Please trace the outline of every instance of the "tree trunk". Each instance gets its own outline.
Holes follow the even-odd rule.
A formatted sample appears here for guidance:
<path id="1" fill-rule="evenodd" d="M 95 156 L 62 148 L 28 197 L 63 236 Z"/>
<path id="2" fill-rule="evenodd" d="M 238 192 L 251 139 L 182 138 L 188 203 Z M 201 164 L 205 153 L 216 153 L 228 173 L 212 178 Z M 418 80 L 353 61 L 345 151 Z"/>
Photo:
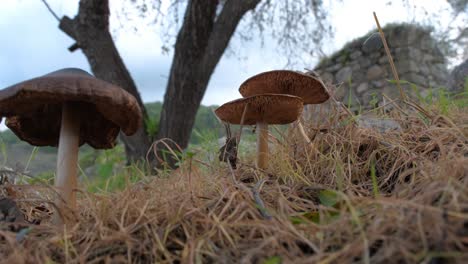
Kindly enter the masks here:
<path id="1" fill-rule="evenodd" d="M 163 104 L 157 139 L 170 138 L 183 149 L 187 147 L 197 112 L 211 76 L 224 52 L 238 24 L 246 12 L 254 8 L 261 0 L 245 0 L 241 1 L 227 0 L 218 16 L 215 15 L 219 2 L 214 0 L 190 0 L 187 6 L 182 27 L 179 32 L 177 37 L 171 69 Z M 174 167 L 175 159 L 169 157 L 167 161 L 169 166 Z"/>
<path id="2" fill-rule="evenodd" d="M 73 20 L 66 16 L 61 19 L 59 28 L 76 41 L 75 48 L 69 48 L 73 51 L 78 47 L 83 51 L 91 67 L 93 73 L 96 77 L 119 86 L 134 96 L 137 100 L 143 113 L 143 119 L 146 119 L 147 115 L 139 93 L 133 80 L 125 66 L 116 48 L 109 30 L 109 13 L 108 0 L 80 0 L 79 12 Z M 143 123 L 135 134 L 131 136 L 127 136 L 121 133 L 120 138 L 124 144 L 128 162 L 140 161 L 145 158 L 148 149 L 150 145 L 150 141 Z"/>
<path id="3" fill-rule="evenodd" d="M 183 24 L 178 34 L 175 46 L 174 55 L 163 104 L 157 139 L 170 138 L 183 149 L 187 147 L 197 111 L 207 87 L 210 77 L 224 52 L 238 24 L 246 12 L 255 8 L 261 0 L 225 0 L 219 15 L 215 15 L 220 4 L 218 0 L 190 0 L 187 5 Z M 109 15 L 108 0 L 81 0 L 78 15 L 73 19 L 65 17 L 61 20 L 60 29 L 70 36 L 78 43 L 74 46 L 82 49 L 90 64 L 95 76 L 120 86 L 136 97 L 146 119 L 146 113 L 140 95 L 115 46 L 109 31 Z M 141 129 L 132 137 L 120 136 L 124 143 L 128 160 L 135 161 L 145 157 L 149 144 L 149 139 L 142 123 Z M 173 167 L 176 159 L 169 159 L 169 165 Z"/>

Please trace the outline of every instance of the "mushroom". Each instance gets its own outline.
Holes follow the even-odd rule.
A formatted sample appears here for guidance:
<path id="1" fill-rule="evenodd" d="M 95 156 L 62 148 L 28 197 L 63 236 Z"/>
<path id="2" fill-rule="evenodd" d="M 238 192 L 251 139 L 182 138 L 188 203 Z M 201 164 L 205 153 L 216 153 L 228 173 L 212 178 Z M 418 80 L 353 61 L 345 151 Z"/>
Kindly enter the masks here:
<path id="1" fill-rule="evenodd" d="M 317 104 L 322 103 L 329 99 L 329 95 L 323 82 L 319 79 L 309 75 L 293 71 L 285 70 L 275 70 L 271 71 L 265 72 L 256 75 L 248 79 L 241 84 L 239 91 L 243 97 L 253 96 L 253 95 L 269 93 L 278 94 L 287 94 L 301 97 L 305 105 L 310 104 Z M 309 144 L 310 140 L 306 134 L 300 121 L 298 121 L 298 127 L 301 133 L 306 139 Z"/>
<path id="2" fill-rule="evenodd" d="M 36 78 L 19 83 L 0 91 L 0 117 L 6 117 L 6 125 L 22 140 L 36 146 L 58 146 L 57 165 L 55 184 L 59 191 L 60 197 L 57 202 L 59 209 L 67 206 L 72 209 L 76 209 L 76 196 L 74 190 L 77 184 L 77 164 L 79 147 L 85 143 L 96 149 L 106 149 L 114 147 L 117 136 L 121 129 L 127 135 L 133 135 L 142 123 L 141 110 L 135 98 L 121 88 L 99 79 L 82 70 L 73 68 L 67 68 Z"/>
<path id="3" fill-rule="evenodd" d="M 303 102 L 300 97 L 280 94 L 262 94 L 234 100 L 224 104 L 215 110 L 216 115 L 223 121 L 232 124 L 257 125 L 257 168 L 264 169 L 267 167 L 268 159 L 268 124 L 288 124 L 297 120 L 303 109 Z M 243 118 L 244 108 L 245 113 Z"/>

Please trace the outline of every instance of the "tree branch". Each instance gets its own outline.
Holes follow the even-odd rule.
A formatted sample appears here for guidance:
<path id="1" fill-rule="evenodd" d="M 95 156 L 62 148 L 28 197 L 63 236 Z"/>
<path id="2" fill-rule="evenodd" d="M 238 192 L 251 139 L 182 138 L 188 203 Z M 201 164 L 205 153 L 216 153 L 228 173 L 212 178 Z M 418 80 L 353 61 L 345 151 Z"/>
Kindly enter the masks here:
<path id="1" fill-rule="evenodd" d="M 219 60 L 223 54 L 239 23 L 245 14 L 249 11 L 254 9 L 261 0 L 245 0 L 241 1 L 233 0 L 228 0 L 223 7 L 222 11 L 218 16 L 213 27 L 208 43 L 204 57 L 201 64 L 203 69 L 202 70 L 214 69 Z"/>
<path id="2" fill-rule="evenodd" d="M 60 18 L 59 17 L 53 10 L 47 2 L 46 0 L 41 0 L 49 11 L 56 19 L 56 20 L 60 22 Z"/>
<path id="3" fill-rule="evenodd" d="M 68 17 L 69 16 L 65 16 L 60 20 L 59 21 L 59 29 L 60 29 L 65 33 L 76 41 L 77 40 L 76 33 L 76 27 L 75 20 Z"/>

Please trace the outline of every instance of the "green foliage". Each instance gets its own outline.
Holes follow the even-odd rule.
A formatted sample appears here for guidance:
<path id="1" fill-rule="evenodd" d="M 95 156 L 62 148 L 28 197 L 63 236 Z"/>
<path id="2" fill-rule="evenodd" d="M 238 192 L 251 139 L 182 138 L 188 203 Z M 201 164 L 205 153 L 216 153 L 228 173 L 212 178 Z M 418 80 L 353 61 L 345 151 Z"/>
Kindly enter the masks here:
<path id="1" fill-rule="evenodd" d="M 40 173 L 35 176 L 31 178 L 24 178 L 26 179 L 26 183 L 31 184 L 42 184 L 53 185 L 55 176 L 53 172 L 42 172 L 44 173 Z"/>
<path id="2" fill-rule="evenodd" d="M 338 195 L 335 191 L 326 189 L 327 190 L 324 190 L 320 191 L 318 196 L 321 204 L 326 206 L 331 207 L 335 206 L 339 201 L 340 200 Z"/>
<path id="3" fill-rule="evenodd" d="M 372 181 L 373 191 L 375 197 L 376 199 L 379 195 L 379 191 L 378 182 L 377 178 L 376 173 L 375 161 L 374 158 L 370 160 L 370 173 Z"/>
<path id="4" fill-rule="evenodd" d="M 0 152 L 3 159 L 2 166 L 6 166 L 5 165 L 7 162 L 8 155 L 7 154 L 6 143 L 2 140 L 4 139 L 0 138 Z"/>
<path id="5" fill-rule="evenodd" d="M 146 132 L 151 139 L 154 139 L 157 134 L 159 130 L 159 119 L 153 118 L 149 118 L 149 117 L 145 119 L 146 131 Z"/>
<path id="6" fill-rule="evenodd" d="M 191 144 L 198 144 L 204 140 L 202 137 L 199 137 L 200 134 L 204 134 L 205 131 L 217 131 L 220 125 L 213 112 L 213 110 L 217 106 L 205 106 L 201 105 L 198 109 L 192 134 L 190 141 Z M 146 103 L 145 105 L 148 117 L 145 121 L 147 128 L 147 133 L 153 137 L 157 134 L 159 127 L 160 114 L 162 109 L 162 103 L 160 102 Z M 194 133 L 194 131 L 198 131 L 198 134 Z"/>
<path id="7" fill-rule="evenodd" d="M 316 224 L 328 224 L 338 218 L 340 214 L 336 209 L 338 209 L 342 200 L 336 191 L 328 189 L 320 191 L 318 195 L 319 200 L 321 205 L 331 208 L 328 210 L 315 211 L 311 212 L 306 212 L 298 216 L 294 216 L 290 217 L 290 222 L 296 225 L 303 224 L 307 224 L 307 222 L 312 222 Z"/>
<path id="8" fill-rule="evenodd" d="M 123 146 L 120 145 L 113 149 L 101 151 L 95 151 L 93 158 L 95 160 L 94 164 L 91 168 L 91 173 L 87 174 L 85 172 L 81 171 L 85 179 L 84 181 L 86 189 L 91 192 L 108 192 L 122 190 L 130 184 L 134 183 L 144 178 L 145 173 L 136 165 L 127 166 L 126 163 Z"/>
<path id="9" fill-rule="evenodd" d="M 159 125 L 160 115 L 162 107 L 162 103 L 160 102 L 152 102 L 154 103 L 149 103 L 145 104 L 146 111 L 148 116 L 145 120 L 146 130 L 147 134 L 152 138 L 154 138 L 158 132 L 159 128 Z"/>
<path id="10" fill-rule="evenodd" d="M 268 258 L 263 261 L 263 264 L 281 264 L 282 262 L 282 258 L 278 256 L 273 256 Z"/>
<path id="11" fill-rule="evenodd" d="M 443 114 L 447 115 L 453 107 L 464 108 L 468 106 L 468 77 L 465 86 L 464 91 L 460 93 L 451 93 L 444 87 L 432 88 L 434 87 L 429 87 L 426 91 L 425 96 L 421 92 L 420 87 L 413 83 L 405 80 L 400 80 L 400 85 L 408 85 L 413 93 L 421 104 L 425 107 L 434 107 Z M 392 84 L 396 84 L 396 80 L 386 80 Z"/>

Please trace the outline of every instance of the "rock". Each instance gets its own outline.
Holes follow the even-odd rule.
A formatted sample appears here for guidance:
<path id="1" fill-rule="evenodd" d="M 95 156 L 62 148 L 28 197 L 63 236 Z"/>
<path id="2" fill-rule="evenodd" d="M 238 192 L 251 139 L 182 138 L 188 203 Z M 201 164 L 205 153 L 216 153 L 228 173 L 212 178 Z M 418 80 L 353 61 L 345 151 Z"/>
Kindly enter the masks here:
<path id="1" fill-rule="evenodd" d="M 382 56 L 384 57 L 381 57 L 378 61 L 379 64 L 384 64 L 389 63 L 387 56 Z"/>
<path id="2" fill-rule="evenodd" d="M 21 222 L 21 223 L 25 221 L 24 217 L 20 209 L 17 207 L 16 202 L 9 198 L 3 197 L 4 198 L 0 198 L 0 222 L 8 222 L 12 223 L 17 222 Z"/>
<path id="3" fill-rule="evenodd" d="M 362 52 L 360 51 L 355 51 L 353 52 L 349 55 L 349 56 L 351 60 L 355 60 L 361 56 L 362 56 Z"/>
<path id="4" fill-rule="evenodd" d="M 325 69 L 325 71 L 329 72 L 333 72 L 337 71 L 342 68 L 342 67 L 341 63 L 336 63 L 338 64 L 335 64 Z"/>
<path id="5" fill-rule="evenodd" d="M 365 103 L 383 100 L 381 94 L 384 90 L 390 96 L 400 96 L 395 84 L 389 83 L 387 79 L 394 80 L 389 62 L 378 33 L 361 37 L 350 43 L 346 44 L 344 48 L 331 56 L 327 63 L 320 63 L 321 78 L 332 80 L 338 87 L 336 94 L 338 99 L 344 100 L 346 105 L 350 88 L 355 98 L 349 98 L 358 103 Z M 418 26 L 404 24 L 406 25 L 395 25 L 384 28 L 394 61 L 401 80 L 416 84 L 421 92 L 425 90 L 430 86 L 434 88 L 448 85 L 448 72 L 446 68 L 446 60 L 439 48 L 436 40 L 432 38 L 429 31 Z M 412 85 L 404 84 L 404 89 L 409 93 Z M 465 82 L 464 81 L 450 81 L 460 85 Z M 374 95 L 378 93 L 378 98 Z"/>
<path id="6" fill-rule="evenodd" d="M 427 64 L 421 64 L 419 68 L 419 69 L 421 73 L 422 74 L 426 76 L 430 75 L 430 69 Z"/>
<path id="7" fill-rule="evenodd" d="M 381 78 L 384 72 L 382 68 L 381 67 L 377 65 L 374 65 L 368 69 L 366 76 L 368 80 L 373 80 Z"/>
<path id="8" fill-rule="evenodd" d="M 404 80 L 406 80 L 416 85 L 421 88 L 428 88 L 429 84 L 429 82 L 428 78 L 416 73 L 409 73 L 405 75 L 404 75 L 399 79 Z"/>
<path id="9" fill-rule="evenodd" d="M 380 35 L 377 33 L 375 33 L 366 39 L 362 46 L 362 51 L 365 53 L 369 54 L 373 52 L 379 51 L 382 47 L 383 49 L 383 44 L 381 40 Z"/>
<path id="10" fill-rule="evenodd" d="M 351 88 L 349 88 L 344 91 L 346 92 L 342 101 L 345 105 L 353 109 L 353 110 L 360 105 L 361 105 L 360 99 L 359 98 Z"/>
<path id="11" fill-rule="evenodd" d="M 336 79 L 338 83 L 342 83 L 347 82 L 351 79 L 352 73 L 352 69 L 349 67 L 345 67 L 340 70 L 339 70 L 335 76 Z"/>
<path id="12" fill-rule="evenodd" d="M 358 120 L 358 126 L 362 128 L 365 128 L 376 129 L 382 133 L 390 131 L 401 131 L 402 129 L 399 123 L 396 121 L 392 119 L 385 119 L 373 117 L 360 116 Z"/>
<path id="13" fill-rule="evenodd" d="M 362 93 L 368 90 L 368 83 L 361 83 L 356 89 L 357 93 L 361 94 Z"/>
<path id="14" fill-rule="evenodd" d="M 410 60 L 406 60 L 398 61 L 395 66 L 399 74 L 402 74 L 410 72 L 419 72 L 419 68 L 417 64 L 413 60 L 409 59 Z"/>
<path id="15" fill-rule="evenodd" d="M 369 82 L 371 83 L 371 87 L 374 88 L 382 88 L 385 84 L 386 82 L 382 80 L 377 80 Z"/>
<path id="16" fill-rule="evenodd" d="M 369 58 L 375 61 L 376 60 L 382 56 L 383 55 L 379 52 L 374 52 L 376 53 L 372 53 L 368 55 Z"/>
<path id="17" fill-rule="evenodd" d="M 365 68 L 371 65 L 372 63 L 370 59 L 368 58 L 361 57 L 358 61 L 359 65 L 360 63 L 361 68 Z"/>
<path id="18" fill-rule="evenodd" d="M 420 61 L 422 57 L 423 56 L 421 51 L 419 49 L 412 47 L 410 47 L 408 48 L 407 57 L 410 59 L 414 61 Z"/>
<path id="19" fill-rule="evenodd" d="M 330 73 L 327 72 L 320 75 L 320 76 L 324 83 L 332 84 L 333 82 L 333 75 Z"/>
<path id="20" fill-rule="evenodd" d="M 468 81 L 468 59 L 462 63 L 454 68 L 450 74 L 448 85 L 449 91 L 456 92 L 461 92 L 467 89 Z"/>
<path id="21" fill-rule="evenodd" d="M 356 72 L 360 70 L 360 65 L 357 63 L 353 63 L 352 65 L 351 63 L 351 68 L 353 72 Z"/>

